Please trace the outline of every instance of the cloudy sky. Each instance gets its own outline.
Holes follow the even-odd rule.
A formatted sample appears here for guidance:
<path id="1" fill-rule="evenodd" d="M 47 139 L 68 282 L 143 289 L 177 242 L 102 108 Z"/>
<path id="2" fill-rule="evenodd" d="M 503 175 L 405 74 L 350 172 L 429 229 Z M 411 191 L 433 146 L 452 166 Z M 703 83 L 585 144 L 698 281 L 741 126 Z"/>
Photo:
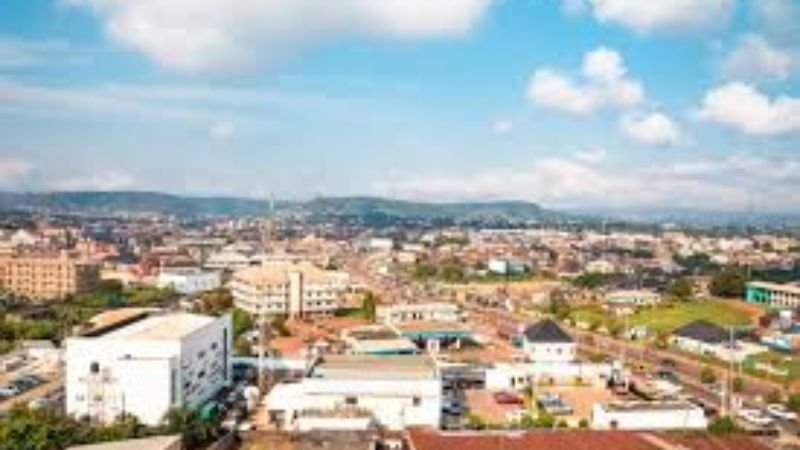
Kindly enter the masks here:
<path id="1" fill-rule="evenodd" d="M 430 200 L 525 199 L 560 208 L 676 208 L 797 212 L 800 204 L 800 3 L 793 0 L 128 0 L 3 0 L 0 4 L 0 190 L 158 190 L 199 195 L 224 194 L 305 198 L 317 195 L 367 194 Z"/>

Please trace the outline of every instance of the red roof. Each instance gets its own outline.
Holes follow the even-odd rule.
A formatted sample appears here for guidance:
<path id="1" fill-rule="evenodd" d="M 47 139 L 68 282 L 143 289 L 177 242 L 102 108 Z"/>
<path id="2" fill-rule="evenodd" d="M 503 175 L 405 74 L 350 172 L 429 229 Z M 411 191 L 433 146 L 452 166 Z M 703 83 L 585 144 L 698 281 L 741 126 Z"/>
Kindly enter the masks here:
<path id="1" fill-rule="evenodd" d="M 658 444 L 677 444 L 688 450 L 765 450 L 768 448 L 745 436 L 740 436 L 721 438 L 703 434 L 678 434 L 620 431 L 564 430 L 547 431 L 543 430 L 530 431 L 480 432 L 442 432 L 437 430 L 421 428 L 415 428 L 408 431 L 408 439 L 411 450 L 528 450 L 532 449 L 563 450 L 663 450 L 663 446 Z"/>

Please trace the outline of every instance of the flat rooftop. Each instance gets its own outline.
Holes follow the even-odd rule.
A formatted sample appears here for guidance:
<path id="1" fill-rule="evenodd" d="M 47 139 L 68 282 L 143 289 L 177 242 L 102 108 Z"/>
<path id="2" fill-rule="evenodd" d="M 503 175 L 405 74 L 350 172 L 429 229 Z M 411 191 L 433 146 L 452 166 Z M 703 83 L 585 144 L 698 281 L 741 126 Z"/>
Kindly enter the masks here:
<path id="1" fill-rule="evenodd" d="M 800 295 L 800 285 L 793 283 L 781 284 L 777 283 L 757 281 L 753 281 L 746 284 L 750 287 L 758 288 L 775 291 L 783 292 Z"/>
<path id="2" fill-rule="evenodd" d="M 389 355 L 385 356 L 365 355 L 330 355 L 319 361 L 312 371 L 311 378 L 338 379 L 350 379 L 355 378 L 372 379 L 376 378 L 409 379 L 432 379 L 437 378 L 435 361 L 427 356 L 417 355 Z"/>
<path id="3" fill-rule="evenodd" d="M 113 328 L 106 333 L 92 336 L 101 339 L 157 340 L 178 340 L 214 322 L 217 318 L 180 312 L 178 313 L 168 313 L 149 315 L 142 317 L 137 320 L 120 327 Z"/>
<path id="4" fill-rule="evenodd" d="M 605 410 L 613 412 L 636 412 L 659 411 L 682 411 L 693 410 L 699 408 L 698 406 L 688 402 L 682 401 L 654 402 L 635 401 L 631 402 L 612 402 L 600 404 Z"/>
<path id="5" fill-rule="evenodd" d="M 178 435 L 170 436 L 158 436 L 145 438 L 103 443 L 88 445 L 70 447 L 66 450 L 176 450 L 182 448 L 181 443 L 181 437 Z"/>

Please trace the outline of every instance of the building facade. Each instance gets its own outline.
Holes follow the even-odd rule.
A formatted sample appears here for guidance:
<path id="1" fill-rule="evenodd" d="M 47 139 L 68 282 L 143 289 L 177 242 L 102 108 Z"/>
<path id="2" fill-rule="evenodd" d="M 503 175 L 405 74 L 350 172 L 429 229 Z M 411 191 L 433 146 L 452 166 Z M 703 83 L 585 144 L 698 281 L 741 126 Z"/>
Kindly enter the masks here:
<path id="1" fill-rule="evenodd" d="M 99 326 L 80 336 L 66 339 L 66 407 L 68 414 L 101 423 L 110 423 L 122 414 L 132 414 L 146 425 L 159 425 L 170 408 L 177 407 L 197 408 L 231 382 L 231 317 L 227 315 L 217 318 L 185 313 L 169 313 L 142 311 Z"/>
<path id="2" fill-rule="evenodd" d="M 289 430 L 308 429 L 310 419 L 317 421 L 325 417 L 325 427 L 340 429 L 360 426 L 353 418 L 367 418 L 376 424 L 391 430 L 401 430 L 411 426 L 428 426 L 438 428 L 441 420 L 442 400 L 442 386 L 434 360 L 421 356 L 340 356 L 328 356 L 313 367 L 308 376 L 299 382 L 275 385 L 265 399 L 265 404 L 270 417 L 282 429 Z"/>
<path id="3" fill-rule="evenodd" d="M 0 289 L 17 296 L 28 298 L 34 300 L 58 300 L 70 295 L 87 293 L 94 289 L 100 277 L 100 268 L 98 264 L 69 254 L 65 252 L 54 254 L 16 254 L 0 257 Z"/>
<path id="4" fill-rule="evenodd" d="M 800 286 L 793 284 L 781 284 L 765 282 L 751 282 L 747 284 L 745 298 L 747 302 L 761 305 L 772 308 L 781 308 L 794 309 L 800 306 Z"/>
<path id="5" fill-rule="evenodd" d="M 161 270 L 158 277 L 157 285 L 162 288 L 170 288 L 181 294 L 194 294 L 219 288 L 222 284 L 220 273 L 213 271 L 204 271 L 197 268 L 170 268 Z"/>
<path id="6" fill-rule="evenodd" d="M 252 314 L 285 315 L 292 317 L 322 315 L 330 315 L 340 308 L 341 299 L 349 284 L 349 276 L 343 272 L 329 271 L 321 269 L 308 262 L 299 263 L 279 263 L 245 269 L 235 272 L 230 283 L 236 306 Z"/>

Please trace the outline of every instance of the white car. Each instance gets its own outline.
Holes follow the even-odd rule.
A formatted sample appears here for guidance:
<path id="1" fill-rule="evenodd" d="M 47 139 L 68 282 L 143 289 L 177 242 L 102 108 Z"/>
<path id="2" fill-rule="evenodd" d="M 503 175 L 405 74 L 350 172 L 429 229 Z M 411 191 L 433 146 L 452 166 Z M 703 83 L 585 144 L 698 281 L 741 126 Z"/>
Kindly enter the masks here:
<path id="1" fill-rule="evenodd" d="M 785 405 L 781 404 L 771 404 L 766 407 L 767 414 L 779 420 L 794 421 L 798 419 L 798 414 L 788 409 Z"/>
<path id="2" fill-rule="evenodd" d="M 756 409 L 741 409 L 738 413 L 739 417 L 750 424 L 753 425 L 764 427 L 770 426 L 774 424 L 774 419 L 768 416 L 761 411 Z"/>

